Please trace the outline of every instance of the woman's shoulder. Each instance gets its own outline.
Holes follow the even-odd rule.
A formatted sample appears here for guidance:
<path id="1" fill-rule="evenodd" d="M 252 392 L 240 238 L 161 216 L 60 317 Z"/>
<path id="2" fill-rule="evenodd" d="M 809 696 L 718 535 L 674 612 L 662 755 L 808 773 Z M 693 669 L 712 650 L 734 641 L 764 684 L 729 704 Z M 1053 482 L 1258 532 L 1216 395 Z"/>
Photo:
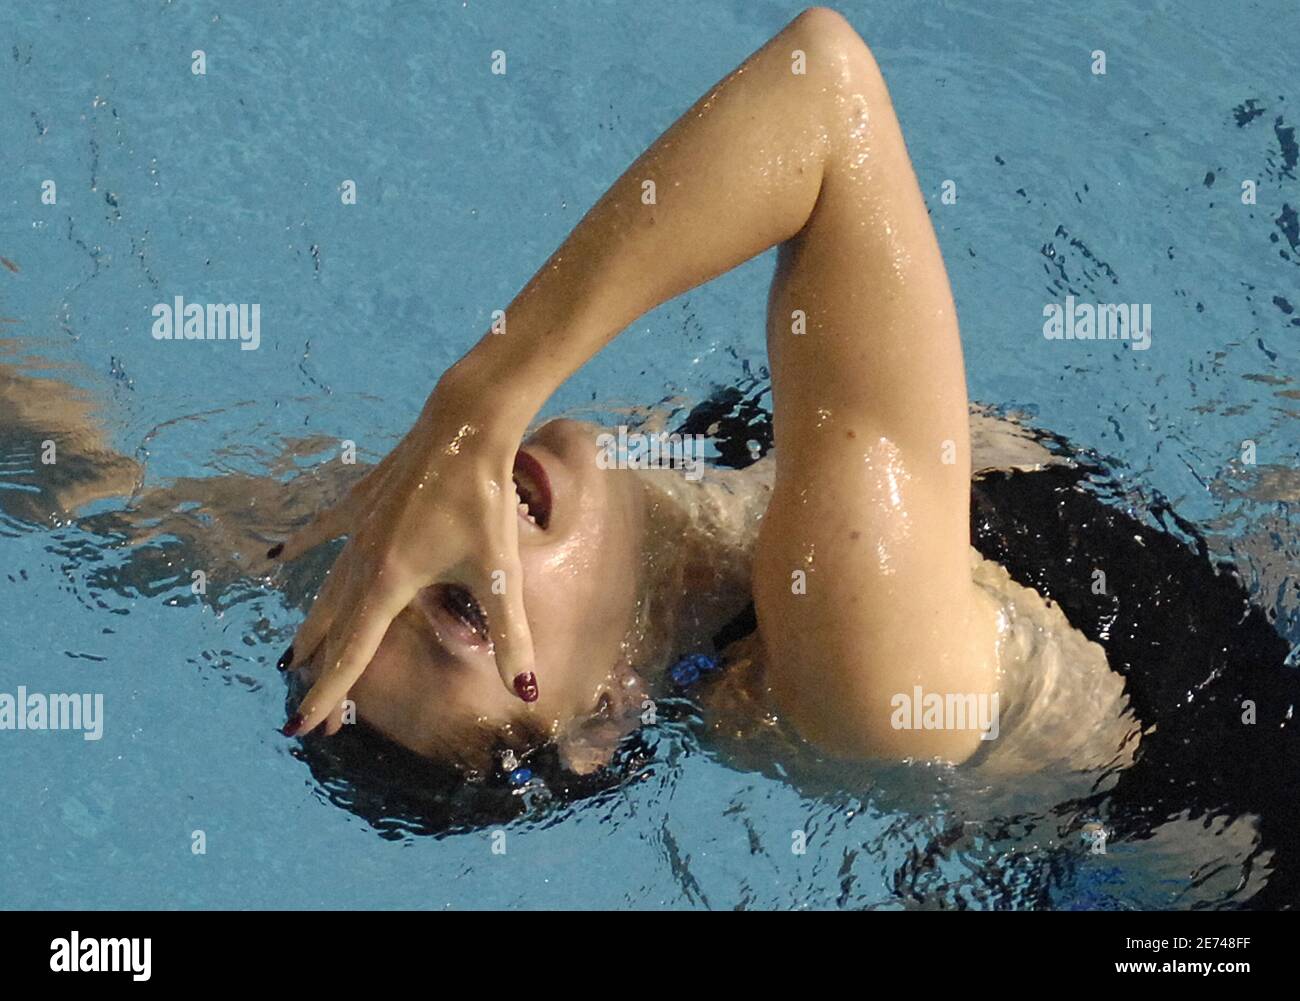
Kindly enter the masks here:
<path id="1" fill-rule="evenodd" d="M 1073 626 L 1057 604 L 1012 579 L 1005 567 L 972 551 L 972 577 L 976 586 L 998 607 L 999 733 L 979 750 L 969 763 L 990 771 L 1016 773 L 1040 771 L 1088 772 L 1126 767 L 1135 753 L 1139 728 L 1130 710 L 1123 677 L 1111 669 L 1104 649 Z"/>
<path id="2" fill-rule="evenodd" d="M 989 737 L 967 763 L 983 772 L 1002 774 L 1046 773 L 1091 775 L 1099 771 L 1115 771 L 1130 764 L 1137 744 L 1138 726 L 1129 709 L 1123 677 L 1111 670 L 1104 649 L 1072 626 L 1058 605 L 1013 580 L 1005 568 L 971 550 L 972 583 L 997 608 L 999 696 Z M 729 756 L 746 757 L 745 744 L 766 745 L 773 738 L 796 746 L 804 743 L 764 696 L 766 653 L 756 630 L 727 644 L 721 656 L 724 669 L 697 694 L 709 732 L 729 747 Z"/>

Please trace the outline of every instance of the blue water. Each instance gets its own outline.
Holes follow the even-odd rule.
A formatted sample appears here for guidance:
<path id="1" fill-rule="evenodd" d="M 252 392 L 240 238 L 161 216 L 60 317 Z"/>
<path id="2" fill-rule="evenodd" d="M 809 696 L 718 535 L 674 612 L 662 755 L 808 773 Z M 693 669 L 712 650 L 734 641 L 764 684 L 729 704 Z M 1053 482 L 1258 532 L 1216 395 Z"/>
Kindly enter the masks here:
<path id="1" fill-rule="evenodd" d="M 296 3 L 105 2 L 0 5 L 0 257 L 0 354 L 89 392 L 115 449 L 144 463 L 144 490 L 187 476 L 265 472 L 286 448 L 299 456 L 349 438 L 376 458 L 407 428 L 438 374 L 467 348 L 617 174 L 709 86 L 781 27 L 801 6 L 783 2 L 351 2 L 305 11 Z M 1238 903 L 1245 891 L 1194 886 L 1191 873 L 1241 867 L 1240 844 L 1208 827 L 1195 837 L 1113 844 L 1105 857 L 1087 856 L 1063 825 L 1012 824 L 996 844 L 969 838 L 917 870 L 913 850 L 942 825 L 944 803 L 908 810 L 875 785 L 815 796 L 771 777 L 730 769 L 686 741 L 647 782 L 510 827 L 507 854 L 492 854 L 489 831 L 387 840 L 327 798 L 283 737 L 284 687 L 272 664 L 301 617 L 275 590 L 213 558 L 214 600 L 191 601 L 188 572 L 164 562 L 121 574 L 130 557 L 84 527 L 0 520 L 0 688 L 104 692 L 106 731 L 98 743 L 65 733 L 0 733 L 0 907 L 885 907 L 981 904 L 976 888 L 994 866 L 1002 886 L 1043 885 L 1035 871 L 1065 857 L 1040 904 L 1062 907 L 1176 907 Z M 847 2 L 839 6 L 873 47 L 890 86 L 948 263 L 962 321 L 972 397 L 1011 407 L 1109 457 L 1135 501 L 1163 494 L 1237 563 L 1289 642 L 1300 642 L 1297 418 L 1300 412 L 1300 254 L 1293 3 L 1107 3 Z M 697 397 L 761 368 L 768 256 L 644 317 L 577 376 L 548 409 Z M 1070 293 L 1085 301 L 1151 303 L 1152 348 L 1044 341 L 1042 307 Z M 261 303 L 261 347 L 153 340 L 150 309 L 177 294 L 192 301 Z M 340 204 L 343 180 L 357 182 L 357 205 Z M 207 75 L 191 74 L 192 50 L 205 50 Z M 807 831 L 807 854 L 790 852 L 792 831 Z M 504 77 L 488 72 L 496 49 L 508 54 Z M 1241 203 L 1242 180 L 1257 183 L 1257 205 Z M 1094 49 L 1106 51 L 1106 75 L 1089 72 Z M 57 204 L 41 204 L 44 180 L 57 183 Z M 1240 462 L 1244 440 L 1256 442 L 1255 465 Z M 195 830 L 206 832 L 206 855 L 190 850 Z"/>

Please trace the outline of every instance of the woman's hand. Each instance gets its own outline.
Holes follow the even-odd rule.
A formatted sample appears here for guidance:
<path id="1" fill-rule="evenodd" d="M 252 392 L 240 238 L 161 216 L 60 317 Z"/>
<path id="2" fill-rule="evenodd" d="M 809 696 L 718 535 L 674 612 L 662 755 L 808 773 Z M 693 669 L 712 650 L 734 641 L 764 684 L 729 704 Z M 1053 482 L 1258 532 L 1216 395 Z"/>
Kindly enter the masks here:
<path id="1" fill-rule="evenodd" d="M 472 591 L 486 614 L 488 631 L 502 683 L 527 702 L 537 698 L 532 642 L 523 607 L 516 504 L 512 475 L 514 460 L 528 417 L 514 412 L 511 401 L 449 373 L 439 384 L 410 433 L 342 499 L 269 555 L 289 560 L 330 539 L 346 534 L 350 536 L 280 666 L 285 667 L 317 658 L 318 678 L 285 728 L 286 736 L 305 734 L 327 719 L 326 733 L 335 733 L 342 723 L 342 703 L 375 654 L 394 618 L 428 585 L 450 582 Z"/>

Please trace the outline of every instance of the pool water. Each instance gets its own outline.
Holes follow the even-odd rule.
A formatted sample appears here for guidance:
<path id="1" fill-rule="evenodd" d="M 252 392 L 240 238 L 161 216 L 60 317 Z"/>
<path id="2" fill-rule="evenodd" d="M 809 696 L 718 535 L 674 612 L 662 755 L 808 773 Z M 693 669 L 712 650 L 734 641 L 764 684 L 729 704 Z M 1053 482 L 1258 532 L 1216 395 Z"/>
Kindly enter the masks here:
<path id="1" fill-rule="evenodd" d="M 373 460 L 407 428 L 439 373 L 465 350 L 610 183 L 680 112 L 801 9 L 790 2 L 344 3 L 305 17 L 297 4 L 104 1 L 96 4 L 4 4 L 0 17 L 0 365 L 75 387 L 98 415 L 111 450 L 140 464 L 123 489 L 136 497 L 192 477 L 288 475 L 351 440 Z M 1225 804 L 1112 835 L 1103 855 L 1086 847 L 1079 829 L 1105 801 L 1062 808 L 1038 795 L 987 797 L 926 769 L 868 769 L 834 787 L 728 766 L 683 720 L 664 724 L 639 782 L 532 810 L 505 826 L 468 826 L 436 834 L 376 825 L 339 805 L 280 727 L 287 695 L 273 664 L 301 619 L 306 585 L 280 590 L 248 569 L 255 542 L 283 532 L 250 509 L 202 554 L 211 587 L 200 601 L 170 539 L 211 527 L 192 505 L 165 514 L 151 543 L 122 545 L 123 496 L 100 500 L 56 525 L 0 513 L 0 689 L 104 694 L 103 739 L 53 732 L 0 732 L 0 906 L 15 908 L 946 907 L 1171 908 L 1285 904 L 1267 886 L 1297 886 L 1293 856 L 1263 834 L 1278 822 Z M 972 398 L 1016 410 L 1102 458 L 1107 503 L 1233 567 L 1280 643 L 1275 699 L 1293 692 L 1300 631 L 1300 433 L 1300 188 L 1293 86 L 1300 10 L 1287 4 L 1106 3 L 846 2 L 838 5 L 871 45 L 887 77 L 947 261 L 960 313 Z M 768 255 L 644 317 L 559 393 L 547 411 L 708 397 L 716 388 L 763 378 L 765 293 L 773 262 Z M 1151 347 L 1044 339 L 1043 308 L 1070 295 L 1082 302 L 1151 304 Z M 260 304 L 260 344 L 168 342 L 150 337 L 154 304 L 186 300 Z M 0 487 L 17 491 L 39 443 L 0 427 Z M 1241 772 L 1289 800 L 1295 777 L 1260 759 Z M 1213 749 L 1199 748 L 1189 783 L 1216 784 Z M 495 50 L 506 52 L 506 74 L 490 72 Z"/>

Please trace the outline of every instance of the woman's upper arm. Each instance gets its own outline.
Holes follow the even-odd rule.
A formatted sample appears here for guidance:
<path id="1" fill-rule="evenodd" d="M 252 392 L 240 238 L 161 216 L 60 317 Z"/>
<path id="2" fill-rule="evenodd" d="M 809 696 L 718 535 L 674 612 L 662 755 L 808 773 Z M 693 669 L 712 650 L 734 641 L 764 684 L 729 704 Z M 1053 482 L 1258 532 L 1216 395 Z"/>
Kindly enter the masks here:
<path id="1" fill-rule="evenodd" d="M 845 117 L 835 134 L 817 206 L 804 230 L 782 247 L 769 301 L 768 344 L 773 373 L 777 477 L 755 560 L 755 596 L 761 634 L 768 657 L 767 683 L 778 705 L 804 735 L 834 752 L 859 755 L 965 758 L 978 746 L 978 733 L 896 729 L 896 698 L 924 693 L 988 695 L 997 690 L 992 652 L 992 616 L 976 595 L 970 572 L 968 408 L 959 332 L 943 262 L 884 83 L 865 46 L 846 38 L 846 70 L 840 100 Z"/>

